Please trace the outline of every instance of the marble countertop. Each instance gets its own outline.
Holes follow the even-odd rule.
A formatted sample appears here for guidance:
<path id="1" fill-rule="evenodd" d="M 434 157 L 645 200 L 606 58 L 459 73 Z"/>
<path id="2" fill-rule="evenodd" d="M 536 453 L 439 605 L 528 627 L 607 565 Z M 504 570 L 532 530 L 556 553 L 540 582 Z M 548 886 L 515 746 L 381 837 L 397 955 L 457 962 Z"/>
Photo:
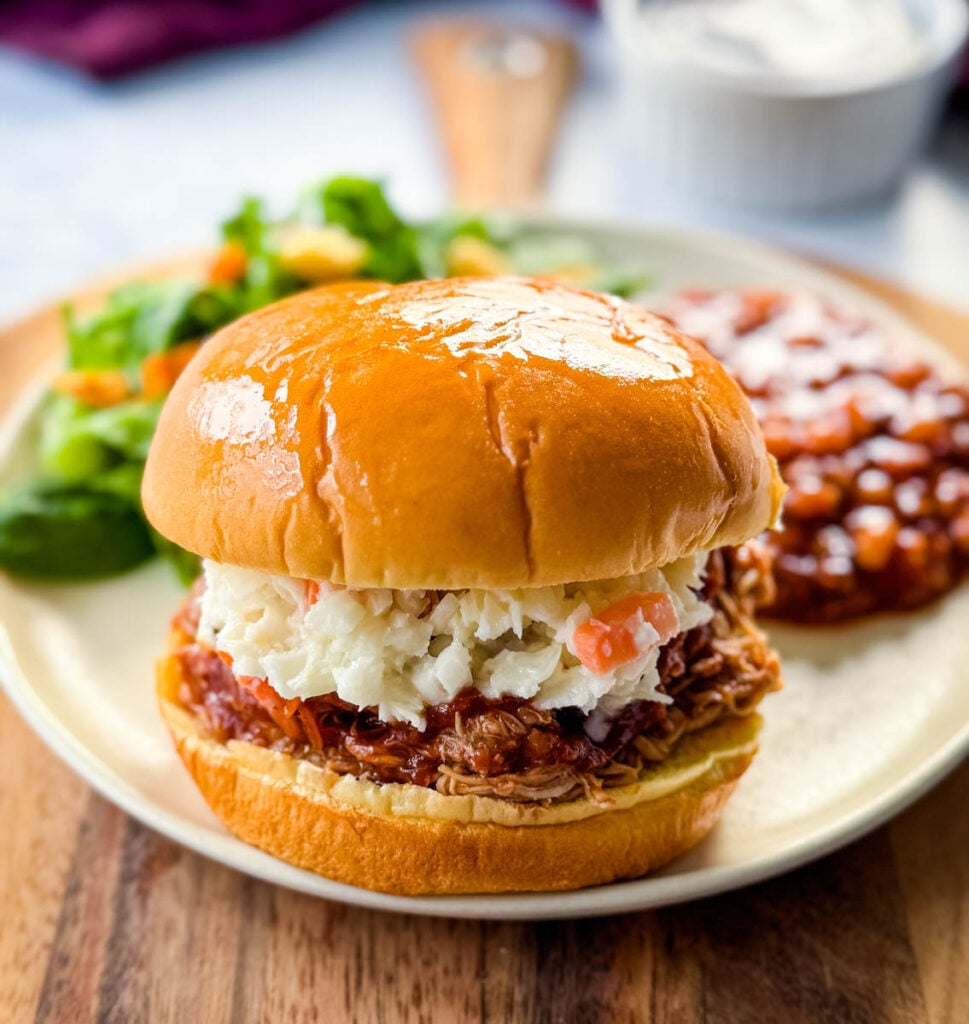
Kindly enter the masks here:
<path id="1" fill-rule="evenodd" d="M 203 55 L 106 86 L 9 52 L 0 51 L 0 314 L 5 320 L 107 268 L 208 242 L 244 192 L 264 195 L 284 210 L 304 183 L 344 170 L 386 178 L 394 198 L 411 215 L 431 214 L 447 203 L 446 182 L 424 99 L 405 52 L 408 29 L 416 19 L 454 7 L 438 2 L 366 4 L 289 39 L 266 45 Z M 462 13 L 479 7 L 571 32 L 582 47 L 585 69 L 558 144 L 547 195 L 550 209 L 581 216 L 683 224 L 739 232 L 889 276 L 969 309 L 969 115 L 950 116 L 927 154 L 896 195 L 864 206 L 793 218 L 704 207 L 642 185 L 634 160 L 624 152 L 614 111 L 616 86 L 610 43 L 599 21 L 546 0 L 494 0 L 489 4 L 461 4 Z"/>

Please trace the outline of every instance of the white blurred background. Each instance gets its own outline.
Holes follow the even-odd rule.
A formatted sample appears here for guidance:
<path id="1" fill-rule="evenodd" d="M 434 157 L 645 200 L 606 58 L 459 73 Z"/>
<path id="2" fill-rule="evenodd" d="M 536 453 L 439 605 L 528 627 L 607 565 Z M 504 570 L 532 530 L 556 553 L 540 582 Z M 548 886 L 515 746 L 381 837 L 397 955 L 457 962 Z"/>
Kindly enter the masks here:
<path id="1" fill-rule="evenodd" d="M 798 214 L 756 213 L 689 198 L 647 180 L 619 115 L 617 53 L 599 17 L 558 2 L 496 0 L 487 4 L 364 3 L 281 40 L 197 55 L 106 83 L 9 49 L 0 49 L 0 318 L 8 319 L 104 269 L 206 243 L 243 193 L 261 194 L 286 209 L 302 184 L 340 171 L 382 177 L 406 214 L 431 214 L 447 204 L 448 192 L 438 141 L 404 41 L 414 23 L 432 14 L 486 12 L 489 17 L 521 22 L 570 35 L 581 51 L 583 70 L 563 124 L 550 171 L 547 205 L 554 210 L 585 217 L 686 224 L 744 233 L 825 258 L 882 273 L 969 309 L 969 103 L 950 104 L 940 132 L 896 193 L 838 209 Z"/>

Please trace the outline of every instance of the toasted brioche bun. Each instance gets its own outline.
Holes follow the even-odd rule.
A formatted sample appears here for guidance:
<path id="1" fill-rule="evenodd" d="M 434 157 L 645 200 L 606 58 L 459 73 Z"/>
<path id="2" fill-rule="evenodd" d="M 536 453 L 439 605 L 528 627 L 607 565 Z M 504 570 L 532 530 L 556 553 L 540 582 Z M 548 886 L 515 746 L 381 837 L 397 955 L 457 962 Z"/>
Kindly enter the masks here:
<path id="1" fill-rule="evenodd" d="M 474 796 L 446 796 L 417 785 L 377 784 L 336 773 L 243 741 L 220 742 L 207 735 L 200 722 L 178 704 L 177 696 L 182 677 L 179 659 L 168 657 L 160 661 L 157 682 L 160 707 L 181 758 L 213 811 L 237 837 L 294 865 L 347 884 L 403 895 L 565 890 L 636 877 L 661 866 L 696 844 L 714 826 L 730 793 L 755 754 L 760 717 L 730 719 L 685 737 L 668 760 L 643 772 L 635 785 L 609 790 L 614 804 L 603 806 L 586 798 L 545 806 Z"/>
<path id="2" fill-rule="evenodd" d="M 667 322 L 629 303 L 547 282 L 503 278 L 422 281 L 395 287 L 362 282 L 305 292 L 244 317 L 209 339 L 168 396 L 148 459 L 142 494 L 149 521 L 168 539 L 209 559 L 295 577 L 325 579 L 355 587 L 462 589 L 534 586 L 630 575 L 700 550 L 739 543 L 767 528 L 776 515 L 783 490 L 750 406 L 738 387 L 700 345 L 677 334 Z"/>

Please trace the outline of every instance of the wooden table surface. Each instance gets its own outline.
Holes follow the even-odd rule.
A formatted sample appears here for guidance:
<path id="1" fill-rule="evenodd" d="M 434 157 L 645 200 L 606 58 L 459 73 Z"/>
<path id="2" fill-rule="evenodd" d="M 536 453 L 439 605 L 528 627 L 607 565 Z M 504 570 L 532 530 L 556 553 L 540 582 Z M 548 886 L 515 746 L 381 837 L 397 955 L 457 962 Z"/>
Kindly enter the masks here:
<path id="1" fill-rule="evenodd" d="M 90 790 L 45 748 L 4 698 L 0 700 L 0 1024 L 40 1021 L 61 1024 L 159 1022 L 405 1022 L 526 1021 L 750 1024 L 965 1024 L 969 1017 L 969 762 L 893 822 L 844 850 L 782 878 L 703 902 L 611 918 L 535 924 L 460 922 L 383 914 L 340 906 L 261 883 L 197 856 L 136 823 Z M 11 398 L 27 366 L 56 344 L 47 314 L 0 335 L 0 404 Z M 865 281 L 936 336 L 969 358 L 969 318 L 877 282 Z"/>

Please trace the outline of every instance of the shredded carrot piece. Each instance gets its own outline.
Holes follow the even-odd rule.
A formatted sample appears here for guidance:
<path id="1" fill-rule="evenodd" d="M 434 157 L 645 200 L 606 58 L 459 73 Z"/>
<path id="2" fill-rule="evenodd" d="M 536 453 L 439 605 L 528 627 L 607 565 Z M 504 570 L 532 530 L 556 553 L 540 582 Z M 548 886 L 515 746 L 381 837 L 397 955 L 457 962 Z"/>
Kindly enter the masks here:
<path id="1" fill-rule="evenodd" d="M 128 398 L 131 394 L 126 375 L 121 370 L 101 369 L 66 370 L 55 377 L 51 386 L 55 392 L 71 396 L 92 407 L 104 408 L 116 405 Z"/>
<path id="2" fill-rule="evenodd" d="M 298 709 L 298 714 L 301 721 L 310 744 L 315 749 L 323 749 L 324 745 L 322 736 L 316 718 L 308 706 L 300 701 Z"/>
<path id="3" fill-rule="evenodd" d="M 143 360 L 140 369 L 141 387 L 143 396 L 150 399 L 162 396 L 169 391 L 173 382 L 171 377 L 168 363 L 164 353 L 151 354 Z"/>
<path id="4" fill-rule="evenodd" d="M 169 392 L 177 379 L 202 345 L 199 341 L 189 341 L 178 344 L 166 351 L 152 354 L 143 359 L 140 369 L 141 385 L 141 397 L 148 399 L 161 397 Z"/>
<path id="5" fill-rule="evenodd" d="M 318 600 L 320 595 L 320 585 L 318 581 L 309 579 L 305 581 L 304 602 L 304 612 L 309 610 Z"/>
<path id="6" fill-rule="evenodd" d="M 645 622 L 655 629 L 659 638 L 653 646 L 667 642 L 679 629 L 678 618 L 670 597 L 663 593 L 638 593 L 629 595 L 607 607 L 576 628 L 573 639 L 576 655 L 584 666 L 596 674 L 604 674 L 629 662 L 646 652 L 638 646 L 636 635 L 640 626 Z"/>
<path id="7" fill-rule="evenodd" d="M 290 718 L 298 712 L 302 702 L 299 698 L 293 698 L 285 701 L 283 708 L 285 714 Z"/>
<path id="8" fill-rule="evenodd" d="M 287 712 L 287 703 L 273 688 L 266 679 L 256 677 L 239 675 L 237 679 L 242 686 L 249 690 L 265 709 L 277 726 L 292 740 L 300 740 L 302 736 L 299 726 L 292 715 Z"/>
<path id="9" fill-rule="evenodd" d="M 242 244 L 236 241 L 228 241 L 219 250 L 208 269 L 208 282 L 214 284 L 233 284 L 241 280 L 246 270 L 248 259 L 246 251 Z"/>

